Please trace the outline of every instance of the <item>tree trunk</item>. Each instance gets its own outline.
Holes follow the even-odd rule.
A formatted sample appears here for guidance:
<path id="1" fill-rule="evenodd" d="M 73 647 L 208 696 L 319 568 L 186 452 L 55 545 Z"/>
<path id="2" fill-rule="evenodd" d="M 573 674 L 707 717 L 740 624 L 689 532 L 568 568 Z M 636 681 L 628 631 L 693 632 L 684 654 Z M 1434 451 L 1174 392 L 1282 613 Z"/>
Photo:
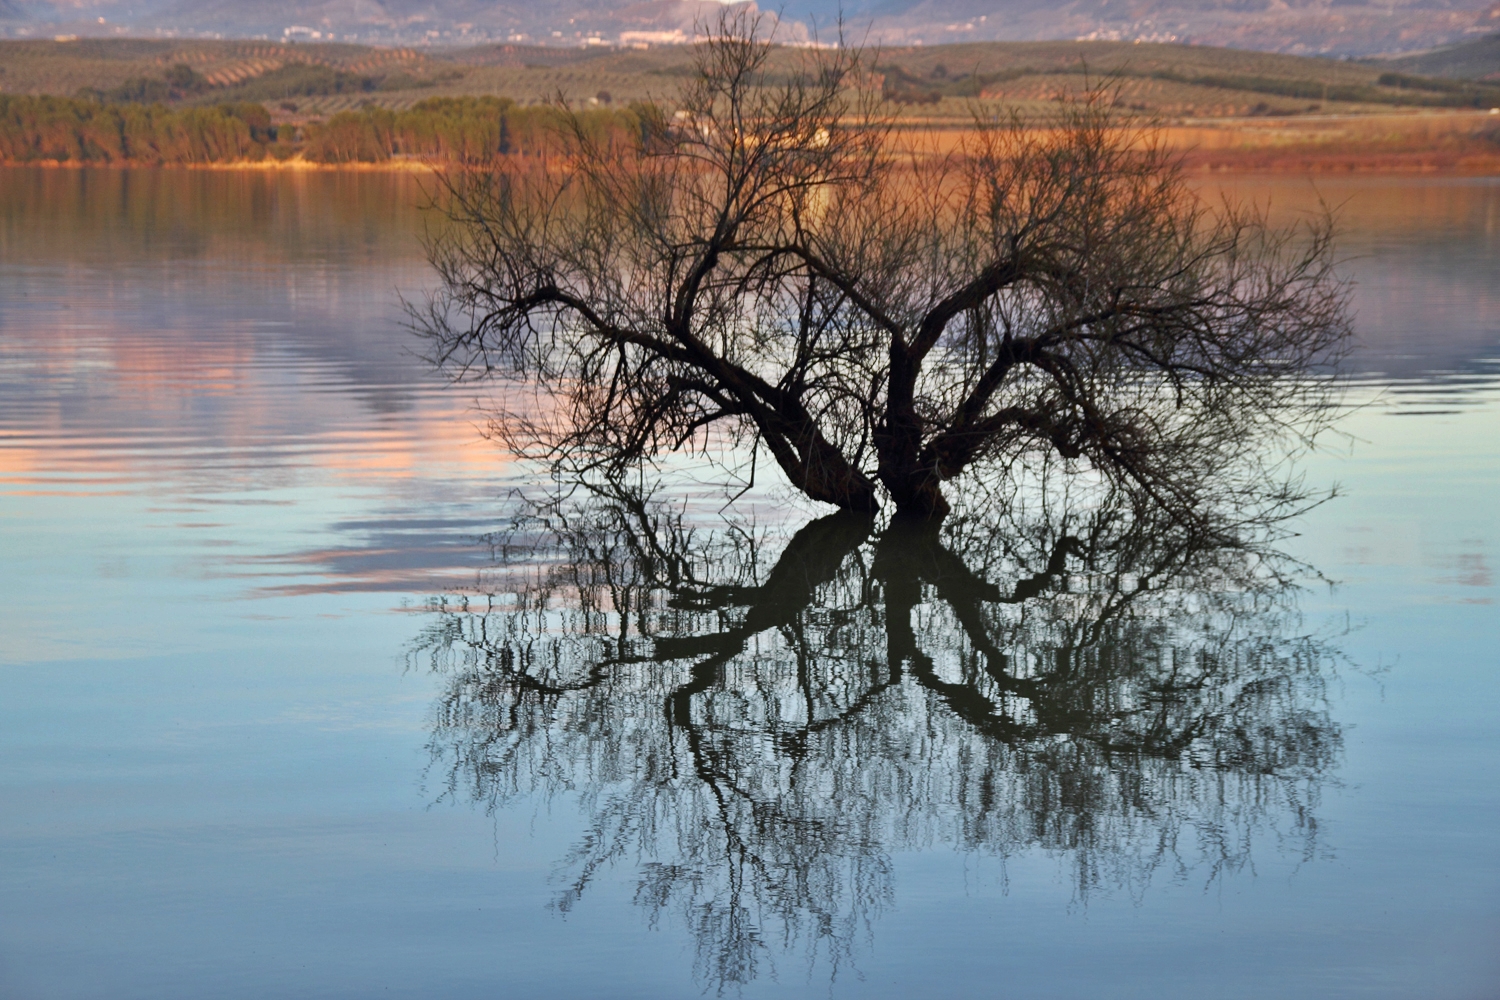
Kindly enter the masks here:
<path id="1" fill-rule="evenodd" d="M 878 475 L 896 503 L 896 517 L 911 521 L 940 521 L 952 510 L 941 490 L 941 481 L 935 468 L 923 465 L 921 423 L 914 406 L 914 392 L 917 368 L 902 345 L 894 344 L 891 353 L 891 372 L 885 420 L 875 431 L 874 437 L 879 463 Z"/>
<path id="2" fill-rule="evenodd" d="M 918 481 L 910 486 L 896 502 L 896 518 L 909 521 L 941 521 L 950 513 L 951 507 L 942 492 L 938 481 L 935 475 L 919 476 Z"/>
<path id="3" fill-rule="evenodd" d="M 879 508 L 875 485 L 815 429 L 805 429 L 797 440 L 789 440 L 780 434 L 765 431 L 763 438 L 792 484 L 814 500 L 829 503 L 844 510 L 873 515 Z"/>

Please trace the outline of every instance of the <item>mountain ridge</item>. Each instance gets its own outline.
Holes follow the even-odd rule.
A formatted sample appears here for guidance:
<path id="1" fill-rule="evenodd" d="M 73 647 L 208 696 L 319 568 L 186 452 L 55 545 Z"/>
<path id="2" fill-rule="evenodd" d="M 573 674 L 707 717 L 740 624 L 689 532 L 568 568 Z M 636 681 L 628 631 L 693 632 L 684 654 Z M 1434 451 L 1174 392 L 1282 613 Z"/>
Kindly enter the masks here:
<path id="1" fill-rule="evenodd" d="M 841 11 L 846 35 L 856 41 L 886 45 L 927 45 L 963 41 L 1059 39 L 1174 42 L 1308 55 L 1357 56 L 1411 52 L 1456 44 L 1500 30 L 1500 3 L 1473 7 L 1474 0 L 1067 0 L 1060 4 L 1034 0 L 852 0 L 840 7 L 838 0 L 793 0 L 781 9 L 780 39 L 797 43 L 836 35 Z M 715 0 L 567 0 L 554 4 L 476 0 L 0 0 L 0 37 L 45 37 L 52 34 L 243 38 L 448 46 L 500 42 L 556 46 L 658 45 L 686 41 L 725 6 Z"/>

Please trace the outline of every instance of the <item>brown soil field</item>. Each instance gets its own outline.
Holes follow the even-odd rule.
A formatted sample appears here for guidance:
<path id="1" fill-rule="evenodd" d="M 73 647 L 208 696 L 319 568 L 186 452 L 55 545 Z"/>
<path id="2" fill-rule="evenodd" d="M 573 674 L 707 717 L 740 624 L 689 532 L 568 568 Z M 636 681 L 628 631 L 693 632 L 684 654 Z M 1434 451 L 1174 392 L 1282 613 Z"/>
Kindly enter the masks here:
<path id="1" fill-rule="evenodd" d="M 1306 173 L 1445 173 L 1500 176 L 1500 114 L 1480 112 L 1415 112 L 1382 114 L 1201 119 L 1161 124 L 1149 130 L 1167 147 L 1181 154 L 1188 169 L 1195 171 Z M 912 150 L 939 156 L 961 149 L 970 129 L 948 123 L 928 122 L 905 127 L 906 143 Z"/>

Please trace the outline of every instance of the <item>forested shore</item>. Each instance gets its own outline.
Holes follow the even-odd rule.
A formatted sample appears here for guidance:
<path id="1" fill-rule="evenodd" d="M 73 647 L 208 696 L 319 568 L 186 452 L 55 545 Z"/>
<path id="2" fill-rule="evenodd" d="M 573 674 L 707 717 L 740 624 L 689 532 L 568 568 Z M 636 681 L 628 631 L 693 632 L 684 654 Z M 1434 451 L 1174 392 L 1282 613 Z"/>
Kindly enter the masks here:
<path id="1" fill-rule="evenodd" d="M 227 103 L 204 107 L 170 107 L 164 104 L 109 103 L 83 98 L 0 95 L 0 163 L 182 166 L 295 162 L 325 165 L 381 164 L 404 158 L 452 163 L 484 162 L 498 155 L 540 155 L 557 145 L 561 128 L 568 123 L 562 110 L 546 106 L 521 106 L 503 97 L 434 97 L 399 112 L 377 107 L 339 113 L 320 123 L 276 124 L 269 109 L 258 103 Z M 592 134 L 637 134 L 652 113 L 646 108 L 591 108 L 574 113 L 572 119 Z"/>
<path id="2" fill-rule="evenodd" d="M 322 121 L 278 122 L 264 104 L 235 101 L 200 107 L 100 101 L 82 97 L 0 95 L 0 163 L 69 166 L 293 167 L 371 169 L 515 162 L 560 149 L 564 131 L 577 125 L 596 137 L 634 138 L 667 124 L 657 106 L 638 103 L 566 111 L 549 105 L 523 105 L 500 97 L 432 97 L 401 111 L 373 106 L 335 114 Z M 1500 114 L 1448 113 L 1203 121 L 1161 125 L 1160 138 L 1169 147 L 1181 151 L 1191 169 L 1334 173 L 1362 172 L 1500 174 Z M 909 136 L 912 148 L 940 154 L 960 148 L 968 128 L 906 120 L 896 127 Z"/>

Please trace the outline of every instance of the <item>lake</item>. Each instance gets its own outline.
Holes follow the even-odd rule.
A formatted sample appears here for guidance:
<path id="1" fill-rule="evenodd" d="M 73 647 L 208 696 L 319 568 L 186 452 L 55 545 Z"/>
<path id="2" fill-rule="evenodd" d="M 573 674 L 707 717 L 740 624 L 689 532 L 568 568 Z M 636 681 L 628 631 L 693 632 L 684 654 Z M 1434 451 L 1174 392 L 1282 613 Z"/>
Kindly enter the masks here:
<path id="1" fill-rule="evenodd" d="M 1020 686 L 975 714 L 960 599 L 928 600 L 914 617 L 927 665 L 889 678 L 868 629 L 880 616 L 848 582 L 843 610 L 751 594 L 749 616 L 727 616 L 705 596 L 692 612 L 731 624 L 673 649 L 728 664 L 715 688 L 628 651 L 570 666 L 567 616 L 533 616 L 549 688 L 501 655 L 522 621 L 496 555 L 524 475 L 486 435 L 480 388 L 447 386 L 421 359 L 400 305 L 428 289 L 422 180 L 403 174 L 4 169 L 0 173 L 0 996 L 17 998 L 635 996 L 1486 998 L 1500 994 L 1500 381 L 1500 183 L 1493 179 L 1236 177 L 1211 184 L 1292 214 L 1325 199 L 1341 207 L 1359 339 L 1340 433 L 1301 466 L 1308 483 L 1340 494 L 1298 520 L 1280 548 L 1299 569 L 1296 590 L 1184 587 L 1139 604 L 1066 689 Z M 1176 750 L 1125 748 L 1144 681 L 1122 663 L 1203 663 Z M 1005 655 L 1053 657 L 1101 614 L 1083 598 L 1052 619 L 1015 604 Z"/>

